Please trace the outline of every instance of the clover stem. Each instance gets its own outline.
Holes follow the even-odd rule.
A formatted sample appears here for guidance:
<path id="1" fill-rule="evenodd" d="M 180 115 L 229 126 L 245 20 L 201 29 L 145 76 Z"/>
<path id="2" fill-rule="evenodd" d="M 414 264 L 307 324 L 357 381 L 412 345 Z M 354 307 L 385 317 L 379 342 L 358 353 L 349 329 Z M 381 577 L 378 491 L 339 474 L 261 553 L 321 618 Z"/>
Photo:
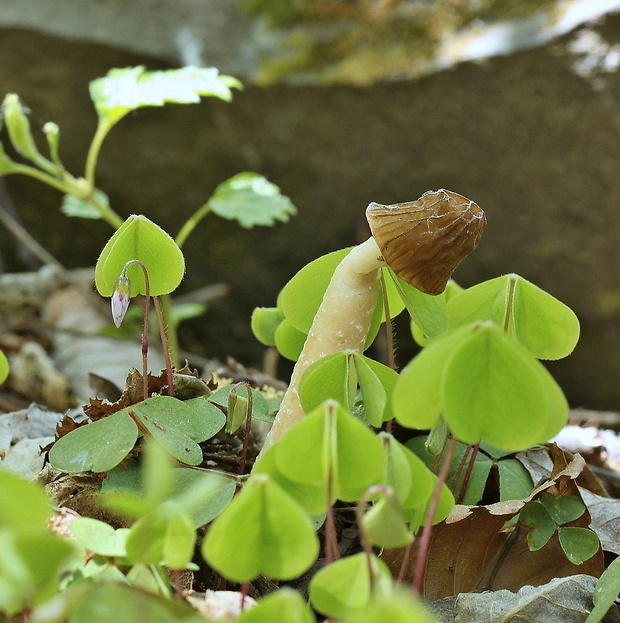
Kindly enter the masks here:
<path id="1" fill-rule="evenodd" d="M 293 370 L 290 383 L 271 429 L 266 439 L 262 452 L 279 440 L 292 426 L 305 417 L 299 397 L 299 384 L 307 367 L 324 356 L 344 350 L 363 352 L 373 312 L 376 306 L 379 288 L 379 269 L 384 265 L 379 248 L 372 237 L 366 241 L 352 249 L 337 267 L 327 288 L 299 358 Z"/>
<path id="2" fill-rule="evenodd" d="M 165 363 L 168 387 L 168 395 L 173 396 L 174 392 L 173 375 L 171 357 L 169 347 L 169 343 L 162 311 L 162 307 L 160 304 L 159 297 L 153 297 L 154 305 L 158 322 L 159 333 L 162 346 Z"/>
<path id="3" fill-rule="evenodd" d="M 121 277 L 127 279 L 127 271 L 130 265 L 138 265 L 142 270 L 145 282 L 145 290 L 144 313 L 142 336 L 141 341 L 142 363 L 143 370 L 142 374 L 143 378 L 143 390 L 144 400 L 148 399 L 149 395 L 148 388 L 148 334 L 150 306 L 150 285 L 147 268 L 140 260 L 129 260 L 124 266 Z"/>
<path id="4" fill-rule="evenodd" d="M 163 326 L 168 328 L 167 337 L 167 347 L 165 350 L 169 353 L 169 357 L 172 365 L 179 366 L 179 347 L 177 331 L 172 315 L 172 300 L 170 294 L 165 294 L 160 296 L 161 311 Z"/>
<path id="5" fill-rule="evenodd" d="M 433 522 L 438 507 L 443 485 L 445 484 L 452 459 L 457 445 L 457 441 L 456 437 L 452 437 L 447 447 L 446 451 L 430 503 L 422 533 L 418 550 L 412 584 L 412 591 L 416 594 L 420 594 L 422 585 L 427 558 L 430 546 L 433 528 Z"/>

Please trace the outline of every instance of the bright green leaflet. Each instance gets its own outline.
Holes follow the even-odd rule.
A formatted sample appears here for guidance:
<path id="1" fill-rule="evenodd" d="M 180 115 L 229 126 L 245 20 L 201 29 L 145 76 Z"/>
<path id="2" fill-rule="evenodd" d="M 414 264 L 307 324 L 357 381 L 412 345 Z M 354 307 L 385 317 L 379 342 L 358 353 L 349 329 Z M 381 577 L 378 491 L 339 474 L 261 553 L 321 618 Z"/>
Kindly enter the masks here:
<path id="1" fill-rule="evenodd" d="M 125 528 L 115 529 L 107 523 L 102 521 L 87 517 L 78 517 L 71 523 L 71 531 L 79 544 L 90 551 L 103 556 L 126 556 L 126 551 L 125 543 L 130 530 Z"/>
<path id="2" fill-rule="evenodd" d="M 479 320 L 491 320 L 504 329 L 511 337 L 515 337 L 533 356 L 539 359 L 560 359 L 571 353 L 576 344 L 580 333 L 578 317 L 568 307 L 552 296 L 518 275 L 510 274 L 484 282 L 466 290 L 451 299 L 448 304 L 449 327 L 457 327 Z"/>
<path id="3" fill-rule="evenodd" d="M 9 364 L 6 356 L 4 352 L 0 351 L 0 384 L 4 382 L 7 378 L 9 373 Z"/>
<path id="4" fill-rule="evenodd" d="M 592 599 L 595 606 L 584 623 L 599 623 L 614 603 L 620 593 L 620 558 L 616 558 L 607 568 L 600 577 L 597 583 L 593 593 Z"/>
<path id="5" fill-rule="evenodd" d="M 28 481 L 8 471 L 0 470 L 0 498 L 6 502 L 0 505 L 0 529 L 7 528 L 13 530 L 35 531 L 45 528 L 51 516 L 51 510 L 48 498 L 41 487 L 37 484 Z"/>
<path id="6" fill-rule="evenodd" d="M 316 623 L 316 619 L 308 605 L 298 592 L 288 587 L 284 587 L 268 595 L 260 600 L 257 606 L 247 609 L 236 619 L 236 623 L 274 623 L 278 621 L 282 623 Z"/>
<path id="7" fill-rule="evenodd" d="M 542 365 L 492 323 L 473 324 L 469 336 L 460 343 L 446 362 L 441 381 L 441 391 L 446 422 L 457 438 L 466 443 L 474 444 L 484 439 L 498 448 L 516 451 L 547 440 L 561 429 L 568 415 L 568 406 L 563 395 L 558 395 L 554 385 L 549 384 L 550 377 Z"/>
<path id="8" fill-rule="evenodd" d="M 600 542 L 595 532 L 586 528 L 574 527 L 560 527 L 558 530 L 558 536 L 561 546 L 569 561 L 575 565 L 579 565 L 594 556 L 600 548 Z"/>
<path id="9" fill-rule="evenodd" d="M 368 487 L 379 482 L 384 471 L 386 458 L 380 439 L 338 403 L 328 400 L 294 427 L 279 441 L 275 455 L 276 468 L 285 476 L 291 480 L 305 484 L 326 484 L 331 477 L 333 498 L 345 501 L 357 501 Z"/>
<path id="10" fill-rule="evenodd" d="M 303 375 L 299 390 L 301 403 L 305 412 L 311 412 L 327 399 L 333 399 L 350 408 L 353 404 L 358 384 L 362 395 L 364 420 L 372 426 L 380 427 L 383 422 L 392 418 L 389 397 L 398 379 L 397 373 L 385 366 L 354 351 L 340 351 L 340 352 L 329 355 L 310 365 Z"/>
<path id="11" fill-rule="evenodd" d="M 434 341 L 420 352 L 403 370 L 397 383 L 392 396 L 392 406 L 395 418 L 402 425 L 409 428 L 428 429 L 435 427 L 441 414 L 443 406 L 443 396 L 441 392 L 441 381 L 445 363 L 449 356 L 468 334 L 469 329 L 465 327 L 451 332 Z"/>
<path id="12" fill-rule="evenodd" d="M 425 503 L 413 508 L 404 508 L 404 514 L 406 519 L 410 525 L 410 529 L 414 534 L 425 523 L 431 502 L 431 498 Z M 433 524 L 437 524 L 448 516 L 455 504 L 454 496 L 448 487 L 444 484 L 441 489 L 439 503 L 433 519 Z M 437 478 L 433 473 L 433 488 L 436 486 Z"/>
<path id="13" fill-rule="evenodd" d="M 274 344 L 281 355 L 292 361 L 296 361 L 299 357 L 301 353 L 307 337 L 307 334 L 294 327 L 288 320 L 285 319 L 280 322 L 275 331 L 274 338 Z"/>
<path id="14" fill-rule="evenodd" d="M 252 398 L 252 418 L 263 421 L 272 422 L 273 418 L 269 414 L 270 408 L 268 403 L 264 396 L 257 390 L 252 388 L 251 392 Z M 220 407 L 226 411 L 229 406 L 229 398 L 234 385 L 227 385 L 213 392 L 206 400 Z M 237 389 L 238 396 L 247 400 L 247 388 L 243 386 Z"/>
<path id="15" fill-rule="evenodd" d="M 352 248 L 346 248 L 328 254 L 314 260 L 305 266 L 287 283 L 278 296 L 278 307 L 284 315 L 286 320 L 297 330 L 307 335 L 336 267 L 349 252 Z M 391 279 L 388 276 L 385 280 L 391 318 L 395 316 L 403 310 L 404 306 Z M 370 345 L 376 336 L 381 323 L 384 318 L 382 295 L 379 293 L 375 310 L 371 322 L 371 326 L 366 342 L 366 346 Z"/>
<path id="16" fill-rule="evenodd" d="M 162 564 L 174 569 L 185 568 L 192 559 L 196 535 L 194 522 L 189 515 L 173 502 L 164 502 L 140 519 L 132 526 L 126 541 L 126 548 L 127 556 L 133 563 Z"/>
<path id="17" fill-rule="evenodd" d="M 437 623 L 438 621 L 430 612 L 425 609 L 424 605 L 403 590 L 395 594 L 385 595 L 373 600 L 360 616 L 353 619 L 347 618 L 346 623 Z"/>
<path id="18" fill-rule="evenodd" d="M 202 547 L 202 553 L 207 563 L 229 580 L 235 582 L 251 581 L 261 574 L 271 578 L 286 580 L 294 578 L 305 572 L 318 557 L 319 543 L 310 519 L 296 502 L 264 473 L 252 477 L 223 513 L 212 523 Z M 243 546 L 239 547 L 241 537 Z"/>
<path id="19" fill-rule="evenodd" d="M 111 469 L 120 463 L 134 446 L 138 436 L 138 428 L 129 415 L 122 410 L 109 416 L 78 428 L 56 441 L 49 453 L 49 459 L 52 466 L 67 473 L 76 473 L 84 471 L 105 472 Z"/>
<path id="20" fill-rule="evenodd" d="M 119 227 L 102 250 L 95 268 L 95 284 L 98 291 L 102 296 L 110 297 L 113 293 L 116 281 L 121 274 L 126 263 L 132 260 L 139 260 L 144 264 L 148 272 L 151 297 L 170 293 L 176 289 L 182 280 L 185 268 L 183 254 L 172 238 L 160 227 L 142 215 L 132 215 Z M 131 284 L 131 297 L 146 293 L 144 275 L 141 267 L 132 264 L 127 271 Z"/>
<path id="21" fill-rule="evenodd" d="M 382 441 L 387 455 L 387 462 L 384 480 L 383 484 L 391 487 L 395 492 L 404 508 L 413 508 L 427 502 L 432 494 L 434 485 L 434 476 L 420 458 L 414 454 L 411 450 L 399 442 L 390 434 L 380 432 L 379 437 Z"/>
<path id="22" fill-rule="evenodd" d="M 423 293 L 396 277 L 392 270 L 387 269 L 391 279 L 390 281 L 396 288 L 413 321 L 424 336 L 431 339 L 440 335 L 446 331 L 448 327 L 447 305 L 448 295 L 448 287 L 439 295 L 431 295 Z"/>
<path id="23" fill-rule="evenodd" d="M 166 102 L 183 104 L 200 102 L 200 96 L 214 96 L 229 102 L 232 98 L 231 88 L 240 88 L 240 82 L 229 76 L 220 75 L 216 68 L 200 68 L 189 66 L 178 70 L 156 71 L 148 71 L 142 66 L 119 69 L 111 69 L 105 77 L 90 82 L 90 94 L 99 116 L 111 125 L 133 110 L 146 106 L 163 106 Z"/>
<path id="24" fill-rule="evenodd" d="M 302 483 L 296 482 L 286 477 L 283 473 L 278 470 L 275 459 L 276 454 L 279 444 L 276 444 L 263 453 L 260 459 L 253 469 L 253 474 L 267 474 L 285 491 L 297 502 L 298 502 L 307 513 L 313 515 L 318 515 L 326 512 L 327 506 L 327 489 L 325 483 L 319 481 L 311 483 Z"/>
<path id="25" fill-rule="evenodd" d="M 237 221 L 242 227 L 249 228 L 256 226 L 273 226 L 277 221 L 286 222 L 297 212 L 295 207 L 288 197 L 282 195 L 278 187 L 259 174 L 248 172 L 244 172 L 236 175 L 218 186 L 207 204 L 213 212 L 223 218 Z"/>
<path id="26" fill-rule="evenodd" d="M 413 305 L 413 300 L 408 306 L 411 315 L 412 310 L 416 310 L 416 316 L 421 317 L 424 322 L 426 329 L 425 331 L 412 317 L 410 324 L 411 332 L 415 342 L 420 346 L 424 347 L 428 345 L 432 339 L 441 335 L 446 331 L 448 326 L 447 309 L 447 302 L 464 289 L 454 281 L 450 279 L 443 293 L 435 297 L 419 293 L 419 297 L 427 297 L 431 299 L 439 298 L 444 300 L 439 302 L 422 299 L 423 305 Z M 437 319 L 434 316 L 434 312 L 438 313 Z"/>
<path id="27" fill-rule="evenodd" d="M 328 616 L 338 618 L 346 617 L 355 620 L 364 610 L 371 598 L 368 560 L 365 554 L 359 553 L 339 560 L 323 568 L 312 578 L 309 588 L 310 601 L 315 609 Z M 374 595 L 389 594 L 392 589 L 392 578 L 389 570 L 383 561 L 373 555 L 371 559 L 371 566 L 374 577 Z"/>
<path id="28" fill-rule="evenodd" d="M 391 494 L 379 493 L 380 497 L 364 515 L 362 521 L 366 538 L 374 546 L 388 549 L 405 546 L 412 541 L 412 536 L 408 529 L 402 508 L 396 495 L 392 492 Z"/>
<path id="29" fill-rule="evenodd" d="M 278 327 L 284 319 L 283 313 L 277 308 L 270 308 L 258 307 L 253 310 L 251 318 L 251 328 L 254 335 L 261 343 L 267 346 L 275 346 L 275 334 Z"/>

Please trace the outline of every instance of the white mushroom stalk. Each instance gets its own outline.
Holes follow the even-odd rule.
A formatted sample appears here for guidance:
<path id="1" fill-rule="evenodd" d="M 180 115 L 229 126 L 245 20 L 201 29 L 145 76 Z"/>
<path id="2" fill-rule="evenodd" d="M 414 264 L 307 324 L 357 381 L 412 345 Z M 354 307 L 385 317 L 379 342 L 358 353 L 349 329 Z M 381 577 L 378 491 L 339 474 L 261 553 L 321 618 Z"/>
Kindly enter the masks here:
<path id="1" fill-rule="evenodd" d="M 418 201 L 387 206 L 371 203 L 366 213 L 373 236 L 353 249 L 337 267 L 328 286 L 292 375 L 290 383 L 272 427 L 266 438 L 263 451 L 275 443 L 293 426 L 305 416 L 299 397 L 299 385 L 304 372 L 311 364 L 325 356 L 344 350 L 363 352 L 378 297 L 380 268 L 387 265 L 402 279 L 425 293 L 439 295 L 459 262 L 476 247 L 486 223 L 484 212 L 475 203 L 455 193 L 443 190 L 426 192 Z"/>

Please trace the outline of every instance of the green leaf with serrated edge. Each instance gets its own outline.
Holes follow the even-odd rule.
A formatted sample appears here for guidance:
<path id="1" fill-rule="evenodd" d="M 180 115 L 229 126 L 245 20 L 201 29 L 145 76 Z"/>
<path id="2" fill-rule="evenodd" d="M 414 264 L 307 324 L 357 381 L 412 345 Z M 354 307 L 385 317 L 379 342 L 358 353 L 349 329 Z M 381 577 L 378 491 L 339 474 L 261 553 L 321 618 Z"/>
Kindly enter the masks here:
<path id="1" fill-rule="evenodd" d="M 558 530 L 558 536 L 560 544 L 567 558 L 572 564 L 579 565 L 588 560 L 598 552 L 600 548 L 600 542 L 596 533 L 592 530 L 586 528 L 574 527 L 560 527 Z"/>
<path id="2" fill-rule="evenodd" d="M 125 542 L 130 529 L 123 528 L 115 529 L 107 523 L 92 518 L 84 517 L 78 517 L 71 524 L 71 531 L 79 544 L 90 551 L 103 556 L 125 556 L 126 552 L 125 547 Z"/>
<path id="3" fill-rule="evenodd" d="M 396 493 L 399 498 L 403 508 L 413 508 L 428 501 L 432 493 L 434 485 L 434 476 L 420 458 L 405 446 L 396 440 L 390 433 L 379 433 L 379 437 L 383 444 L 387 457 L 385 476 L 383 484 L 390 486 Z"/>
<path id="4" fill-rule="evenodd" d="M 497 461 L 497 466 L 499 474 L 500 490 L 500 501 L 513 500 L 520 500 L 525 498 L 531 493 L 534 486 L 530 475 L 522 463 L 514 459 L 505 459 Z"/>
<path id="5" fill-rule="evenodd" d="M 279 353 L 284 357 L 292 361 L 297 361 L 301 353 L 307 337 L 307 334 L 300 331 L 294 327 L 291 323 L 285 319 L 277 326 L 274 336 L 275 345 Z"/>
<path id="6" fill-rule="evenodd" d="M 269 415 L 270 408 L 264 396 L 257 390 L 252 388 L 251 392 L 252 398 L 252 418 L 264 421 L 271 422 L 274 420 Z M 205 399 L 210 402 L 226 410 L 228 407 L 229 396 L 234 386 L 235 385 L 228 385 L 218 389 Z M 240 387 L 237 391 L 238 395 L 247 398 L 247 387 Z"/>
<path id="7" fill-rule="evenodd" d="M 474 464 L 469 475 L 467 489 L 462 499 L 462 504 L 471 505 L 477 504 L 482 498 L 493 462 L 485 453 L 478 452 L 475 459 Z M 470 447 L 465 444 L 458 442 L 450 465 L 446 481 L 453 491 L 460 492 L 462 488 L 467 469 L 459 469 Z M 410 439 L 405 445 L 429 470 L 438 461 L 438 457 L 427 452 L 426 447 L 427 436 L 423 435 Z M 458 474 L 458 482 L 453 482 Z"/>
<path id="8" fill-rule="evenodd" d="M 304 412 L 309 413 L 315 410 L 327 399 L 332 399 L 341 404 L 350 406 L 353 402 L 349 385 L 350 364 L 348 356 L 352 351 L 341 351 L 326 356 L 313 363 L 305 370 L 300 383 L 299 390 L 300 401 Z"/>
<path id="9" fill-rule="evenodd" d="M 298 577 L 312 565 L 318 556 L 319 543 L 310 519 L 296 502 L 265 474 L 253 475 L 227 508 L 211 525 L 202 546 L 202 553 L 208 564 L 227 579 L 234 582 L 245 582 L 253 580 L 261 574 L 274 579 L 286 580 Z M 239 538 L 243 538 L 243 547 L 239 548 Z"/>
<path id="10" fill-rule="evenodd" d="M 590 613 L 584 623 L 599 623 L 610 609 L 620 594 L 620 558 L 615 558 L 599 578 L 593 592 L 592 599 L 595 607 Z"/>
<path id="11" fill-rule="evenodd" d="M 278 443 L 278 449 L 275 454 L 276 468 L 288 478 L 296 482 L 307 484 L 327 483 L 328 477 L 331 473 L 333 498 L 345 501 L 354 501 L 360 498 L 368 487 L 379 482 L 384 471 L 386 458 L 380 440 L 363 424 L 352 416 L 349 412 L 336 402 L 328 400 L 289 431 Z"/>
<path id="12" fill-rule="evenodd" d="M 185 568 L 191 560 L 193 554 L 195 541 L 195 525 L 189 514 L 179 508 L 174 502 L 164 502 L 156 507 L 133 525 L 127 538 L 126 545 L 127 556 L 133 563 L 156 564 L 164 564 L 169 567 L 175 569 Z"/>
<path id="13" fill-rule="evenodd" d="M 388 269 L 392 283 L 394 283 L 398 292 L 412 319 L 421 330 L 423 334 L 432 339 L 444 333 L 448 327 L 447 304 L 447 287 L 442 294 L 436 295 L 429 295 L 421 292 L 417 289 L 399 279 L 392 271 Z"/>
<path id="14" fill-rule="evenodd" d="M 121 274 L 126 263 L 132 260 L 139 260 L 144 264 L 148 272 L 151 297 L 169 293 L 177 288 L 183 278 L 185 267 L 183 254 L 172 238 L 163 229 L 142 215 L 131 215 L 117 230 L 106 244 L 100 255 L 95 268 L 95 284 L 100 295 L 110 297 L 114 290 L 116 281 Z M 146 293 L 144 274 L 141 267 L 134 264 L 129 267 L 127 272 L 131 285 L 130 297 Z"/>
<path id="15" fill-rule="evenodd" d="M 273 623 L 277 621 L 284 623 L 316 623 L 316 619 L 311 609 L 301 595 L 290 587 L 284 587 L 260 599 L 256 606 L 244 610 L 236 620 L 236 623 Z"/>
<path id="16" fill-rule="evenodd" d="M 403 370 L 392 394 L 392 407 L 395 418 L 401 425 L 411 428 L 426 429 L 433 428 L 437 423 L 443 408 L 443 397 L 441 389 L 441 383 L 444 367 L 449 356 L 460 343 L 466 339 L 469 333 L 469 328 L 461 328 L 437 339 L 419 353 Z"/>
<path id="17" fill-rule="evenodd" d="M 138 428 L 130 416 L 125 411 L 120 411 L 109 416 L 75 429 L 55 442 L 49 453 L 50 464 L 57 469 L 69 473 L 76 473 L 85 471 L 106 472 L 120 463 L 133 448 L 138 436 Z"/>
<path id="18" fill-rule="evenodd" d="M 278 327 L 285 317 L 279 308 L 272 308 L 258 307 L 254 309 L 251 318 L 251 328 L 254 335 L 262 344 L 269 346 L 275 346 L 275 334 Z"/>
<path id="19" fill-rule="evenodd" d="M 498 448 L 517 451 L 545 441 L 545 434 L 548 430 L 548 417 L 557 415 L 549 412 L 547 389 L 542 378 L 544 374 L 544 367 L 517 343 L 509 338 L 493 322 L 471 324 L 469 337 L 461 342 L 446 362 L 441 384 L 445 419 L 450 429 L 457 438 L 472 445 L 484 438 Z"/>
<path id="20" fill-rule="evenodd" d="M 391 491 L 392 494 L 380 493 L 378 498 L 366 512 L 363 516 L 362 522 L 366 539 L 374 546 L 390 549 L 404 546 L 412 541 L 412 536 L 408 529 L 401 506 L 395 494 Z"/>
<path id="21" fill-rule="evenodd" d="M 289 198 L 281 194 L 279 187 L 269 181 L 259 174 L 248 172 L 240 173 L 220 184 L 208 202 L 209 206 L 214 213 L 223 218 L 237 221 L 242 227 L 249 228 L 256 226 L 273 226 L 277 221 L 286 222 L 298 212 Z"/>
<path id="22" fill-rule="evenodd" d="M 556 526 L 544 506 L 537 501 L 531 501 L 524 506 L 519 515 L 519 522 L 524 525 L 532 527 L 532 529 L 526 536 L 530 551 L 535 551 L 540 549 L 545 546 L 555 532 Z"/>
<path id="23" fill-rule="evenodd" d="M 61 206 L 61 212 L 68 217 L 73 217 L 93 219 L 101 219 L 102 215 L 99 209 L 90 201 L 70 195 L 64 195 Z M 107 195 L 99 189 L 95 189 L 94 192 L 95 199 L 100 203 L 109 206 L 109 201 Z"/>
<path id="24" fill-rule="evenodd" d="M 41 486 L 36 483 L 27 481 L 23 478 L 8 471 L 0 469 L 0 499 L 7 501 L 7 503 L 0 504 L 0 529 L 33 531 L 42 530 L 46 527 L 51 516 L 51 510 L 49 501 Z"/>
<path id="25" fill-rule="evenodd" d="M 281 445 L 278 443 L 271 447 L 265 452 L 261 454 L 260 458 L 253 468 L 253 474 L 267 474 L 275 482 L 303 508 L 309 515 L 318 515 L 327 511 L 327 490 L 326 483 L 321 482 L 313 483 L 302 483 L 296 482 L 286 477 L 276 466 L 275 455 Z"/>
<path id="26" fill-rule="evenodd" d="M 383 594 L 390 594 L 392 590 L 392 580 L 390 572 L 385 563 L 375 556 L 371 556 L 370 564 L 365 554 L 360 553 L 339 560 L 321 569 L 310 581 L 309 590 L 310 601 L 314 609 L 330 617 L 356 619 L 363 611 L 373 597 Z M 372 570 L 373 576 L 373 590 L 372 594 L 369 573 L 369 565 Z"/>
<path id="27" fill-rule="evenodd" d="M 584 502 L 578 496 L 568 495 L 563 495 L 556 497 L 548 492 L 543 492 L 538 498 L 556 524 L 561 525 L 569 523 L 577 519 L 583 515 L 586 509 Z"/>
<path id="28" fill-rule="evenodd" d="M 231 76 L 220 75 L 216 68 L 201 68 L 189 66 L 177 70 L 155 71 L 148 71 L 142 66 L 110 70 L 106 76 L 90 82 L 90 96 L 100 117 L 105 119 L 111 124 L 115 123 L 131 111 L 146 106 L 162 106 L 166 103 L 186 104 L 199 102 L 202 96 L 213 96 L 229 102 L 232 98 L 231 88 L 240 88 L 241 84 Z"/>
<path id="29" fill-rule="evenodd" d="M 0 384 L 4 383 L 8 376 L 9 372 L 9 365 L 8 360 L 5 354 L 0 349 Z"/>
<path id="30" fill-rule="evenodd" d="M 509 274 L 482 283 L 466 290 L 450 301 L 448 305 L 449 323 L 451 327 L 458 326 L 479 320 L 491 320 L 503 328 L 511 337 L 515 337 L 533 356 L 539 359 L 559 359 L 570 354 L 576 345 L 579 335 L 579 322 L 572 310 L 551 295 L 516 274 Z"/>

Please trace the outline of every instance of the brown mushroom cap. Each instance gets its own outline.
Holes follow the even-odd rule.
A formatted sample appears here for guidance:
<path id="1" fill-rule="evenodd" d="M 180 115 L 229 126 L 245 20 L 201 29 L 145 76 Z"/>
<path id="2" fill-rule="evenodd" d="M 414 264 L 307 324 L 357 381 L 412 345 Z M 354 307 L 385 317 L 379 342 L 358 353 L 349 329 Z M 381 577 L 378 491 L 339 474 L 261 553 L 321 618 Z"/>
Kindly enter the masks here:
<path id="1" fill-rule="evenodd" d="M 425 293 L 435 295 L 442 293 L 456 266 L 477 246 L 486 224 L 486 217 L 482 209 L 474 202 L 454 192 L 442 189 L 436 191 L 428 191 L 416 201 L 389 205 L 371 203 L 366 210 L 366 216 L 373 236 L 387 264 L 399 278 Z"/>

